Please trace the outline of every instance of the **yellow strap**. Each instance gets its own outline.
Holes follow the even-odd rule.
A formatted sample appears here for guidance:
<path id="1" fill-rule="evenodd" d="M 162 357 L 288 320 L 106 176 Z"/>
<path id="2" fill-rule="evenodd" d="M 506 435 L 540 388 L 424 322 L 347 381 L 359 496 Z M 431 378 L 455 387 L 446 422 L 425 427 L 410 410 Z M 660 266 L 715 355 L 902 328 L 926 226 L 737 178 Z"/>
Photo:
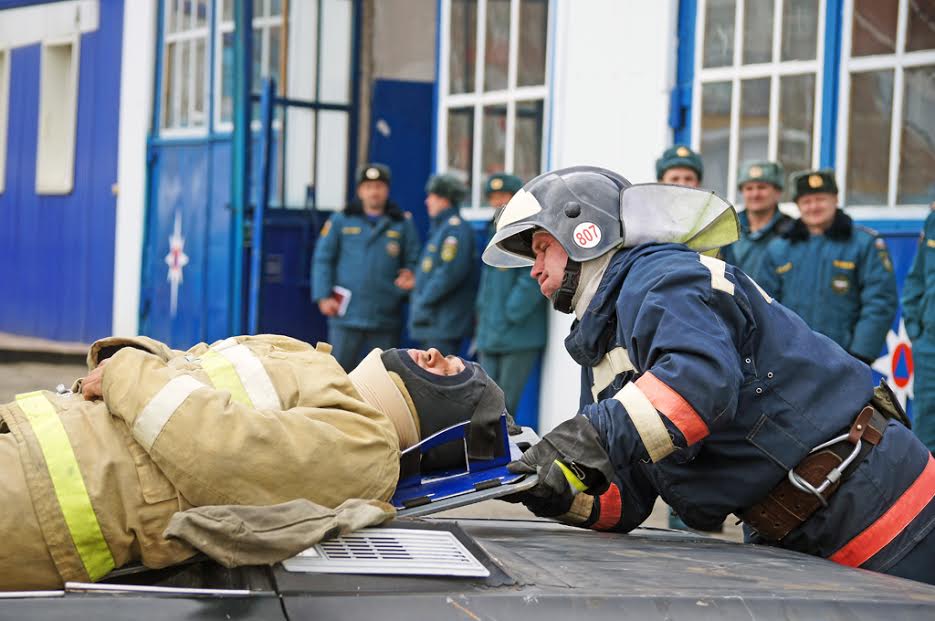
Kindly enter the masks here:
<path id="1" fill-rule="evenodd" d="M 53 405 L 40 391 L 16 395 L 15 401 L 29 421 L 42 451 L 63 516 L 82 562 L 91 580 L 99 580 L 114 568 L 114 561 L 110 550 L 105 540 L 91 502 L 69 439 Z"/>
<path id="2" fill-rule="evenodd" d="M 636 370 L 629 357 L 627 351 L 624 347 L 617 347 L 607 353 L 601 361 L 592 369 L 594 381 L 592 387 L 592 394 L 595 401 L 597 401 L 598 394 L 608 386 L 612 384 L 617 375 L 629 371 Z"/>
<path id="3" fill-rule="evenodd" d="M 201 366 L 208 375 L 212 384 L 216 389 L 229 391 L 234 401 L 252 407 L 254 407 L 233 364 L 226 358 L 210 348 L 201 357 Z"/>
<path id="4" fill-rule="evenodd" d="M 655 407 L 649 399 L 635 383 L 629 382 L 613 397 L 625 407 L 647 451 L 650 458 L 654 463 L 664 458 L 676 450 L 671 438 L 660 416 Z"/>
<path id="5" fill-rule="evenodd" d="M 571 470 L 571 469 L 558 459 L 554 460 L 554 462 L 560 469 L 563 473 L 566 479 L 575 492 L 576 494 L 587 490 L 587 487 L 582 480 L 575 475 Z"/>

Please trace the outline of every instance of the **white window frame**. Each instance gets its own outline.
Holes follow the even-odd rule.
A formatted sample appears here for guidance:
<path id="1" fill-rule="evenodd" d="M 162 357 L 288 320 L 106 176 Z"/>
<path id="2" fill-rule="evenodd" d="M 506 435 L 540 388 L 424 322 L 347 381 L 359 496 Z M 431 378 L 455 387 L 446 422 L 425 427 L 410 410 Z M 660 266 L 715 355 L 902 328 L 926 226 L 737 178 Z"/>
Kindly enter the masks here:
<path id="1" fill-rule="evenodd" d="M 854 0 L 846 0 L 843 9 L 842 39 L 838 110 L 838 126 L 836 146 L 836 173 L 840 189 L 839 196 L 842 205 L 847 205 L 847 155 L 850 114 L 849 106 L 851 87 L 850 73 L 879 70 L 894 69 L 894 74 L 888 179 L 887 205 L 862 205 L 848 206 L 848 212 L 856 217 L 870 219 L 924 219 L 930 210 L 926 204 L 896 205 L 902 132 L 905 69 L 928 65 L 935 65 L 935 49 L 905 53 L 909 0 L 899 0 L 895 53 L 851 58 Z"/>
<path id="2" fill-rule="evenodd" d="M 209 128 L 209 70 L 211 62 L 210 30 L 215 1 L 208 0 L 206 4 L 208 13 L 204 25 L 195 29 L 189 23 L 186 30 L 167 31 L 170 22 L 166 14 L 174 7 L 172 0 L 164 0 L 163 33 L 160 52 L 163 58 L 160 96 L 162 104 L 159 122 L 161 136 L 169 138 L 200 137 L 208 134 Z M 204 40 L 204 73 L 201 78 L 204 91 L 202 121 L 199 125 L 190 124 L 186 127 L 166 125 L 167 112 L 169 105 L 173 106 L 175 120 L 179 119 L 181 110 L 181 85 L 182 81 L 181 60 L 181 43 L 192 42 L 199 39 Z M 190 121 L 195 117 L 195 101 L 196 73 L 190 69 L 194 64 L 194 44 L 189 57 L 189 66 L 185 68 L 189 91 L 188 112 Z M 172 102 L 166 100 L 167 49 L 170 43 L 176 43 L 174 54 L 174 66 L 176 70 L 173 76 Z M 196 19 L 194 12 L 190 20 Z"/>
<path id="3" fill-rule="evenodd" d="M 0 48 L 0 194 L 5 192 L 6 166 L 8 125 L 9 93 L 10 59 L 10 55 L 9 50 Z"/>
<path id="4" fill-rule="evenodd" d="M 216 0 L 218 8 L 216 12 L 215 53 L 214 66 L 215 83 L 213 88 L 214 104 L 214 127 L 217 132 L 227 133 L 233 131 L 233 120 L 226 121 L 222 120 L 223 76 L 223 35 L 234 32 L 234 20 L 223 21 L 223 6 L 226 1 L 232 3 L 239 0 Z M 252 22 L 252 28 L 260 30 L 262 34 L 259 40 L 254 37 L 253 45 L 261 45 L 261 77 L 269 76 L 270 44 L 270 31 L 272 26 L 280 26 L 282 37 L 286 33 L 286 16 L 284 12 L 277 16 L 273 15 L 267 15 L 271 6 L 271 0 L 262 0 L 264 5 L 264 14 L 260 16 L 254 16 Z M 254 120 L 251 124 L 252 130 L 257 130 L 261 127 L 259 121 Z M 278 129 L 282 123 L 277 119 L 273 119 L 274 128 Z M 277 92 L 282 93 L 282 80 L 276 86 Z M 287 2 L 280 2 L 280 10 L 287 9 Z M 249 59 L 250 71 L 252 71 L 253 58 Z M 260 85 L 254 84 L 254 90 L 258 89 Z M 288 57 L 288 48 L 285 53 Z"/>
<path id="5" fill-rule="evenodd" d="M 67 195 L 74 189 L 74 177 L 80 57 L 80 36 L 75 34 L 71 36 L 43 41 L 41 47 L 41 58 L 35 180 L 35 192 L 42 195 Z M 50 78 L 48 61 L 50 48 L 71 47 L 70 65 L 67 69 L 70 75 L 70 88 L 64 93 L 56 87 L 61 85 Z M 60 132 L 54 135 L 49 134 L 57 125 Z M 56 120 L 48 124 L 54 116 Z"/>
<path id="6" fill-rule="evenodd" d="M 773 16 L 772 62 L 742 65 L 745 0 L 737 0 L 735 15 L 733 61 L 731 66 L 708 68 L 703 68 L 704 40 L 707 0 L 698 0 L 694 57 L 694 75 L 692 97 L 692 126 L 691 144 L 696 150 L 700 148 L 702 115 L 701 100 L 703 84 L 715 82 L 731 82 L 731 110 L 728 164 L 727 199 L 734 203 L 737 198 L 736 180 L 740 163 L 738 159 L 739 150 L 741 90 L 740 85 L 743 80 L 770 78 L 770 94 L 768 140 L 768 159 L 775 161 L 778 155 L 780 84 L 781 77 L 809 74 L 815 75 L 815 96 L 812 135 L 812 166 L 816 166 L 820 159 L 821 139 L 821 114 L 823 99 L 826 0 L 818 0 L 818 14 L 816 59 L 808 61 L 776 61 L 781 55 L 782 40 L 781 35 L 784 0 L 775 0 Z"/>
<path id="7" fill-rule="evenodd" d="M 452 0 L 442 0 L 439 13 L 439 65 L 436 154 L 437 165 L 447 167 L 448 157 L 447 133 L 448 127 L 448 111 L 453 108 L 473 108 L 473 145 L 470 196 L 470 204 L 461 206 L 462 215 L 469 220 L 490 219 L 494 213 L 491 207 L 482 205 L 483 173 L 482 169 L 483 108 L 492 105 L 507 105 L 505 136 L 504 167 L 507 172 L 513 172 L 514 159 L 516 104 L 524 101 L 541 100 L 543 104 L 543 131 L 540 155 L 540 171 L 544 165 L 548 148 L 547 137 L 551 111 L 549 93 L 555 12 L 554 0 L 548 0 L 548 22 L 546 28 L 544 85 L 516 87 L 518 61 L 520 0 L 511 0 L 507 89 L 484 92 L 486 40 L 486 16 L 487 0 L 477 0 L 476 48 L 474 93 L 449 94 L 450 18 Z"/>

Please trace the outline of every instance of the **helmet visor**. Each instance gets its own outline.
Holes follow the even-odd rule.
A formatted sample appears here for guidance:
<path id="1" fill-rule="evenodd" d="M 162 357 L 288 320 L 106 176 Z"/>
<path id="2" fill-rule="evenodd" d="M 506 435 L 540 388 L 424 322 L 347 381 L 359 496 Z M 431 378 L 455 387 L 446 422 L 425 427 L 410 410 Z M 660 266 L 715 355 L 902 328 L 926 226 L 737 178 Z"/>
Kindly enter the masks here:
<path id="1" fill-rule="evenodd" d="M 537 223 L 528 221 L 509 224 L 499 229 L 488 244 L 482 255 L 483 262 L 488 265 L 501 268 L 515 268 L 532 266 L 534 262 L 534 255 L 532 251 L 532 236 Z"/>

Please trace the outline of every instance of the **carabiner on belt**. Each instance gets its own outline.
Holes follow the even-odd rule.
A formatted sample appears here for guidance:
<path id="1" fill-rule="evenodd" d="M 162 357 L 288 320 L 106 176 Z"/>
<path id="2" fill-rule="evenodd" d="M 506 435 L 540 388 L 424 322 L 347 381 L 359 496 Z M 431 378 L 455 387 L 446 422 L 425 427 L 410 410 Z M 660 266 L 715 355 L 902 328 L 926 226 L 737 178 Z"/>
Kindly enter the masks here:
<path id="1" fill-rule="evenodd" d="M 794 469 L 789 471 L 788 476 L 790 483 L 801 491 L 815 495 L 825 508 L 828 504 L 822 493 L 840 480 L 844 471 L 857 457 L 860 452 L 862 444 L 859 438 L 852 451 L 842 463 L 836 466 L 826 475 L 825 479 L 817 488 L 796 473 Z M 809 455 L 833 445 L 848 439 L 849 434 L 845 433 L 813 448 L 809 453 Z"/>

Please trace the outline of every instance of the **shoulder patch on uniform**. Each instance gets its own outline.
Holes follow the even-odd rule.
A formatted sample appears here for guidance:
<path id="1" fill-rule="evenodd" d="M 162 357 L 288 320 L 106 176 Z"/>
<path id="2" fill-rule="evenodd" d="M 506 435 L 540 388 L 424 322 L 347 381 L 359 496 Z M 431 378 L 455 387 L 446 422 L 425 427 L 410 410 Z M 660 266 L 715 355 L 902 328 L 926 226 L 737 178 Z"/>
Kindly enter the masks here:
<path id="1" fill-rule="evenodd" d="M 457 226 L 461 224 L 461 219 L 457 216 L 453 216 L 448 220 L 448 224 L 453 226 Z"/>
<path id="2" fill-rule="evenodd" d="M 927 239 L 926 242 L 927 247 L 931 248 L 935 248 L 935 239 Z"/>
<path id="3" fill-rule="evenodd" d="M 851 261 L 835 260 L 833 262 L 834 267 L 841 269 L 850 270 L 854 270 L 856 266 L 854 262 Z"/>
<path id="4" fill-rule="evenodd" d="M 879 238 L 876 238 L 874 243 L 877 249 L 884 250 L 887 248 L 885 241 L 881 238 L 877 237 Z"/>
<path id="5" fill-rule="evenodd" d="M 431 271 L 433 266 L 433 261 L 431 257 L 425 257 L 422 261 L 421 266 L 422 272 L 426 273 Z"/>
<path id="6" fill-rule="evenodd" d="M 448 236 L 443 241 L 440 254 L 442 261 L 449 262 L 453 260 L 457 255 L 458 241 L 456 236 Z"/>
<path id="7" fill-rule="evenodd" d="M 386 236 L 390 238 L 400 238 L 402 234 L 398 231 L 393 229 L 389 229 L 386 233 Z"/>
<path id="8" fill-rule="evenodd" d="M 878 256 L 884 269 L 888 272 L 893 272 L 893 266 L 888 252 L 884 246 L 882 249 L 878 250 Z"/>
<path id="9" fill-rule="evenodd" d="M 793 266 L 792 262 L 788 262 L 776 268 L 775 271 L 776 274 L 782 274 L 786 273 L 791 270 Z"/>
<path id="10" fill-rule="evenodd" d="M 322 227 L 320 233 L 320 237 L 326 237 L 330 231 L 332 226 L 331 220 L 329 218 Z"/>

